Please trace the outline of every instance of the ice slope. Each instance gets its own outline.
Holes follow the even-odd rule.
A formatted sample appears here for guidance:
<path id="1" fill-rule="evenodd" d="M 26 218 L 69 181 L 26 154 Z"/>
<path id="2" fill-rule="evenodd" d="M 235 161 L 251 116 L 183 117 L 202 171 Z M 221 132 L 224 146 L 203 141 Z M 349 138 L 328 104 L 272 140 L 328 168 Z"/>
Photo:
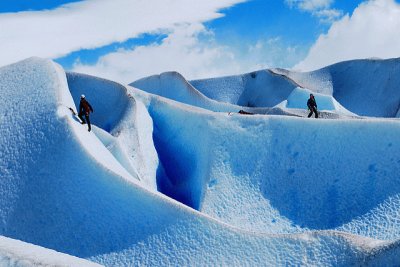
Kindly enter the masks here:
<path id="1" fill-rule="evenodd" d="M 130 84 L 131 86 L 136 87 L 149 93 L 165 97 L 183 103 L 208 109 L 215 111 L 228 112 L 238 111 L 240 109 L 235 105 L 224 103 L 220 103 L 206 97 L 189 83 L 186 80 L 182 75 L 177 72 L 168 72 L 156 75 L 140 79 Z"/>
<path id="2" fill-rule="evenodd" d="M 331 96 L 350 112 L 363 116 L 386 117 L 399 117 L 400 99 L 400 92 L 399 88 L 400 78 L 398 74 L 400 70 L 400 58 L 383 60 L 373 59 L 355 60 L 338 63 L 315 71 L 303 73 L 281 69 L 271 69 L 253 72 L 247 74 L 190 81 L 195 88 L 211 99 L 244 106 L 271 107 L 285 100 L 296 87 L 306 88 L 315 93 Z"/>
<path id="3" fill-rule="evenodd" d="M 285 79 L 269 70 L 262 70 L 240 75 L 230 76 L 215 78 L 189 81 L 198 90 L 210 98 L 219 101 L 236 104 L 241 106 L 256 107 L 272 107 L 287 99 L 290 94 L 298 85 L 289 79 Z"/>
<path id="4" fill-rule="evenodd" d="M 156 182 L 155 177 L 158 164 L 158 158 L 151 137 L 153 129 L 152 120 L 144 106 L 133 99 L 128 97 L 126 88 L 118 83 L 90 76 L 68 72 L 67 74 L 68 87 L 77 107 L 79 106 L 80 95 L 84 94 L 90 101 L 95 110 L 91 117 L 93 121 L 100 129 L 94 129 L 94 131 L 99 138 L 124 167 L 127 170 L 138 180 L 142 181 L 148 188 L 156 190 Z"/>
<path id="5" fill-rule="evenodd" d="M 240 228 L 258 232 L 279 233 L 298 232 L 307 229 L 333 229 L 346 223 L 350 223 L 400 192 L 399 167 L 398 154 L 400 150 L 400 121 L 364 120 L 310 120 L 301 118 L 273 117 L 258 115 L 250 116 L 219 114 L 189 110 L 181 111 L 157 108 L 160 104 L 155 105 L 149 109 L 155 125 L 154 138 L 155 144 L 166 174 L 162 176 L 161 184 L 159 188 L 164 193 L 213 217 Z M 394 209 L 388 209 L 392 218 L 379 218 L 386 227 L 379 226 L 380 237 L 385 236 L 385 239 L 398 239 L 400 232 L 392 230 L 400 218 Z M 350 232 L 365 231 L 363 227 L 371 227 L 365 219 L 349 228 Z"/>
<path id="6" fill-rule="evenodd" d="M 268 233 L 265 228 L 260 231 L 247 231 L 251 226 L 255 229 L 261 225 L 256 217 L 254 224 L 248 222 L 248 214 L 253 212 L 252 200 L 257 199 L 255 206 L 266 203 L 277 212 L 277 224 L 304 222 L 309 225 L 323 225 L 332 214 L 326 212 L 319 217 L 318 207 L 309 207 L 319 201 L 303 197 L 303 192 L 295 193 L 296 185 L 289 178 L 306 172 L 306 167 L 318 164 L 310 151 L 295 142 L 307 140 L 318 142 L 317 154 L 329 151 L 322 160 L 325 164 L 331 156 L 338 156 L 342 151 L 337 144 L 346 144 L 349 134 L 359 134 L 361 143 L 350 148 L 359 150 L 362 159 L 343 174 L 356 172 L 356 167 L 368 166 L 372 179 L 391 178 L 384 173 L 397 168 L 386 167 L 392 159 L 367 158 L 368 153 L 398 151 L 398 141 L 392 137 L 398 126 L 398 121 L 358 120 L 346 120 L 342 126 L 339 120 L 310 120 L 286 117 L 228 115 L 194 107 L 108 81 L 78 74 L 66 74 L 59 66 L 48 60 L 33 58 L 0 69 L 0 153 L 0 234 L 110 266 L 153 265 L 234 265 L 320 265 L 324 266 L 353 265 L 399 265 L 399 241 L 391 236 L 382 241 L 338 231 L 305 231 L 296 226 L 287 225 L 288 232 L 299 232 L 292 234 Z M 326 192 L 325 184 L 347 197 L 350 191 L 361 193 L 361 197 L 353 195 L 351 200 L 358 201 L 367 194 L 354 186 L 365 175 L 365 171 L 352 180 L 348 177 L 334 181 L 327 177 L 308 177 L 306 187 L 322 194 L 322 202 L 326 199 L 336 200 L 337 210 L 347 212 L 346 206 L 349 202 Z M 374 212 L 373 205 L 382 215 L 386 213 L 386 204 L 391 207 L 387 212 L 395 211 L 397 180 L 386 179 L 385 185 L 393 188 L 378 188 L 368 203 L 360 203 L 350 217 L 366 208 L 365 217 Z M 68 107 L 74 108 L 82 91 L 94 106 L 92 133 L 71 115 Z M 235 216 L 244 222 L 244 226 L 228 224 L 224 212 L 212 218 L 210 210 L 228 211 L 235 202 L 241 204 Z M 204 211 L 208 204 L 208 214 L 196 211 L 156 191 L 154 182 L 165 194 L 177 192 L 192 205 Z M 366 143 L 372 140 L 365 137 L 372 127 L 384 137 L 376 146 Z M 233 192 L 238 198 L 228 196 L 226 204 L 212 206 L 212 196 L 218 198 L 218 190 L 222 198 Z M 295 212 L 284 202 L 288 199 L 308 214 L 319 218 L 308 218 Z M 338 141 L 327 134 L 336 131 L 344 129 L 343 137 Z M 270 167 L 272 172 L 260 191 L 259 182 Z M 134 147 L 143 155 L 145 164 L 138 163 L 140 155 L 132 159 Z M 268 192 L 278 181 L 283 195 Z M 295 157 L 298 148 L 299 152 L 296 157 L 311 162 L 302 167 Z M 295 169 L 291 176 L 287 174 L 287 166 Z M 341 187 L 347 182 L 352 183 L 349 190 Z M 269 151 L 262 151 L 263 146 L 278 149 Z M 345 154 L 343 161 L 355 158 Z M 341 215 L 340 219 L 346 222 L 349 216 Z M 387 135 L 385 129 L 395 130 Z M 392 226 L 396 227 L 395 221 L 389 220 Z M 349 232 L 356 227 L 349 224 Z M 321 166 L 314 175 L 321 173 Z"/>
<path id="7" fill-rule="evenodd" d="M 400 58 L 386 60 L 372 59 L 355 60 L 342 62 L 314 71 L 305 73 L 276 69 L 272 70 L 276 73 L 280 74 L 292 80 L 301 86 L 308 88 L 315 92 L 333 95 L 336 100 L 347 109 L 352 112 L 362 116 L 387 117 L 398 117 L 400 105 L 400 91 L 399 87 L 400 81 L 400 77 L 398 74 L 400 71 Z"/>
<path id="8" fill-rule="evenodd" d="M 17 240 L 0 236 L 0 266 L 24 267 L 51 266 L 63 266 L 67 267 L 69 266 L 96 267 L 100 267 L 101 265 L 85 260 L 68 255 L 57 252 L 53 250 L 47 249 Z"/>
<path id="9" fill-rule="evenodd" d="M 275 106 L 284 109 L 303 109 L 307 108 L 307 102 L 311 94 L 313 94 L 317 103 L 318 111 L 327 111 L 335 113 L 339 115 L 344 115 L 356 117 L 357 115 L 348 111 L 333 98 L 332 96 L 313 92 L 309 89 L 297 87 L 291 93 L 288 98 Z"/>
<path id="10" fill-rule="evenodd" d="M 306 103 L 309 96 L 310 90 L 305 88 L 296 87 L 296 83 L 282 75 L 274 73 L 270 70 L 265 70 L 242 75 L 217 78 L 193 81 L 189 82 L 177 72 L 168 72 L 140 79 L 130 84 L 130 85 L 150 93 L 165 97 L 180 102 L 218 112 L 236 112 L 240 110 L 258 114 L 302 116 L 306 116 Z M 340 115 L 354 117 L 358 115 L 350 112 L 343 107 L 330 95 L 314 93 L 321 111 L 321 117 L 326 118 L 336 118 Z M 194 85 L 200 88 L 196 88 L 192 85 Z"/>
<path id="11" fill-rule="evenodd" d="M 161 74 L 143 78 L 131 83 L 130 85 L 146 92 L 168 98 L 179 102 L 217 112 L 237 113 L 240 110 L 244 110 L 248 112 L 260 114 L 299 116 L 303 116 L 304 111 L 298 111 L 284 110 L 279 107 L 261 106 L 254 108 L 258 106 L 249 106 L 246 104 L 245 106 L 235 103 L 231 103 L 221 102 L 219 98 L 217 101 L 206 96 L 195 88 L 180 74 L 176 72 L 166 72 Z M 229 82 L 225 84 L 228 86 L 225 93 L 229 96 L 231 88 L 235 89 Z M 260 89 L 257 87 L 253 87 L 253 91 Z M 257 99 L 262 101 L 266 98 L 259 98 Z"/>

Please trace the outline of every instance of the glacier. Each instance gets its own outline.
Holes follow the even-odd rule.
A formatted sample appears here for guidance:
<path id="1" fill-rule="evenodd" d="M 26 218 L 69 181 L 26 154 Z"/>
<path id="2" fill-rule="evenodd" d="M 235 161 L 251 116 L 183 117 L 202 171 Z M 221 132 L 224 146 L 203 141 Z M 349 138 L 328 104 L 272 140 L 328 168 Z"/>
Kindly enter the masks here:
<path id="1" fill-rule="evenodd" d="M 90 266 L 182 265 L 277 266 L 297 265 L 328 266 L 395 266 L 400 264 L 400 158 L 400 104 L 399 77 L 400 59 L 378 60 L 357 60 L 342 62 L 311 72 L 304 73 L 281 69 L 269 69 L 238 75 L 189 81 L 175 71 L 142 78 L 127 85 L 93 76 L 66 71 L 53 61 L 39 58 L 30 58 L 25 60 L 0 68 L 0 177 L 0 264 L 7 266 L 63 265 Z M 80 94 L 85 94 L 95 111 L 91 115 L 92 133 L 80 124 L 69 109 L 77 110 Z M 314 94 L 320 110 L 321 119 L 307 118 L 306 100 L 310 92 Z M 240 109 L 252 115 L 239 114 Z"/>

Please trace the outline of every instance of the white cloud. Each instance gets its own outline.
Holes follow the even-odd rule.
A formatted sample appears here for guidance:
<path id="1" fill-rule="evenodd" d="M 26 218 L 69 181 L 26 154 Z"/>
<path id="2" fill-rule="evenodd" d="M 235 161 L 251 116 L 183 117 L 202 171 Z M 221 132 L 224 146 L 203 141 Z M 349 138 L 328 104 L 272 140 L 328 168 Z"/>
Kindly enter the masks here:
<path id="1" fill-rule="evenodd" d="M 213 36 L 206 36 L 209 38 L 200 38 L 204 35 L 212 35 L 212 33 L 207 31 L 202 24 L 184 24 L 178 26 L 163 40 L 161 44 L 155 44 L 147 46 L 140 46 L 133 49 L 125 49 L 114 52 L 101 57 L 95 65 L 87 65 L 77 62 L 74 64 L 73 71 L 90 74 L 118 81 L 124 83 L 130 83 L 137 79 L 147 76 L 167 71 L 177 71 L 184 75 L 187 79 L 193 79 L 201 77 L 207 77 L 240 73 L 241 67 L 227 47 L 220 46 L 208 40 Z"/>
<path id="2" fill-rule="evenodd" d="M 336 9 L 332 9 L 331 6 L 335 0 L 285 0 L 285 3 L 292 8 L 297 8 L 303 11 L 311 13 L 314 16 L 319 18 L 321 23 L 328 23 L 328 24 L 332 23 L 343 15 L 342 11 Z"/>
<path id="3" fill-rule="evenodd" d="M 302 51 L 301 47 L 286 45 L 282 37 L 278 36 L 263 40 L 259 40 L 253 45 L 249 46 L 248 53 L 244 54 L 237 60 L 241 66 L 245 66 L 247 68 L 246 71 L 269 68 L 274 67 L 279 67 L 286 68 L 289 66 L 293 66 L 294 63 L 298 62 L 299 58 L 303 58 Z"/>
<path id="4" fill-rule="evenodd" d="M 311 70 L 319 68 L 341 61 L 353 59 L 368 58 L 376 57 L 385 58 L 400 57 L 400 37 L 399 33 L 400 23 L 400 5 L 393 0 L 372 0 L 362 4 L 355 10 L 351 16 L 346 16 L 333 24 L 327 34 L 321 35 L 316 42 L 311 48 L 307 56 L 304 60 L 294 67 L 295 69 L 306 70 Z"/>
<path id="5" fill-rule="evenodd" d="M 323 9 L 326 9 L 330 7 L 333 1 L 334 0 L 305 0 L 301 1 L 297 1 L 299 2 L 298 4 L 301 9 L 308 11 L 315 11 Z"/>
<path id="6" fill-rule="evenodd" d="M 311 12 L 329 8 L 333 2 L 333 0 L 285 0 L 286 4 L 288 5 L 292 8 L 296 7 L 304 11 L 308 11 Z"/>
<path id="7" fill-rule="evenodd" d="M 235 44 L 228 47 L 217 44 L 213 39 L 213 33 L 206 30 L 202 24 L 185 24 L 179 26 L 164 39 L 162 43 L 121 50 L 108 54 L 100 58 L 97 63 L 93 65 L 83 64 L 79 61 L 75 63 L 72 71 L 94 75 L 129 84 L 137 79 L 167 71 L 178 71 L 188 79 L 206 78 L 238 74 L 271 67 L 283 67 L 292 66 L 294 62 L 298 62 L 299 52 L 296 47 L 286 47 L 280 37 L 259 41 L 245 49 L 239 51 L 234 50 Z"/>
<path id="8" fill-rule="evenodd" d="M 322 23 L 331 24 L 341 17 L 343 16 L 343 12 L 335 9 L 324 9 L 326 10 L 321 10 L 314 12 L 314 15 L 319 18 Z"/>
<path id="9" fill-rule="evenodd" d="M 0 14 L 0 50 L 3 54 L 0 58 L 0 66 L 7 64 L 32 56 L 51 58 L 59 57 L 84 48 L 95 48 L 115 42 L 120 42 L 137 36 L 142 33 L 157 32 L 161 30 L 174 28 L 176 24 L 187 23 L 200 23 L 220 17 L 219 9 L 228 7 L 247 0 L 221 0 L 217 1 L 211 0 L 126 0 L 87 0 L 80 2 L 70 3 L 53 10 L 35 11 Z"/>

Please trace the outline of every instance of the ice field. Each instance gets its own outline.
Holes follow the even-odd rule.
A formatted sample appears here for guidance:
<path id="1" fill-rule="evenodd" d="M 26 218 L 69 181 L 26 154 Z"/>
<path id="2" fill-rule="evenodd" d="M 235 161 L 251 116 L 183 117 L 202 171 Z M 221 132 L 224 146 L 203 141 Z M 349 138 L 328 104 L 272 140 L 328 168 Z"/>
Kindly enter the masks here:
<path id="1" fill-rule="evenodd" d="M 247 74 L 190 81 L 177 72 L 169 72 L 143 78 L 126 85 L 92 76 L 64 71 L 57 63 L 40 58 L 31 58 L 0 68 L 0 265 L 11 266 L 60 265 L 75 266 L 149 266 L 276 266 L 299 265 L 324 266 L 400 266 L 400 86 L 400 59 L 378 60 L 358 60 L 343 62 L 311 72 L 303 73 L 280 69 L 259 70 Z M 77 110 L 81 93 L 85 95 L 93 107 L 91 133 L 68 109 Z M 310 93 L 315 95 L 321 118 L 308 118 L 306 102 Z M 239 114 L 239 110 L 245 110 L 253 115 Z"/>

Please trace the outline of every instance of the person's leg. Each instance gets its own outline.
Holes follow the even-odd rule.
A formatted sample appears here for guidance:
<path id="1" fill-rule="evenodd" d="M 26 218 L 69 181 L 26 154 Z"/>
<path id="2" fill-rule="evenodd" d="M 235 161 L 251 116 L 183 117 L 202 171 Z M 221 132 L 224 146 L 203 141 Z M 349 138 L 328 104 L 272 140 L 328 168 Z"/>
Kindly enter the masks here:
<path id="1" fill-rule="evenodd" d="M 309 112 L 308 118 L 310 118 L 311 117 L 313 113 L 313 109 L 310 109 L 310 114 Z"/>
<path id="2" fill-rule="evenodd" d="M 80 119 L 82 124 L 85 124 L 86 123 L 84 118 L 83 117 L 83 113 L 79 113 L 78 116 Z"/>
<path id="3" fill-rule="evenodd" d="M 91 125 L 89 117 L 89 115 L 85 115 L 86 120 L 88 125 L 88 130 L 90 133 L 91 129 Z"/>
<path id="4" fill-rule="evenodd" d="M 318 118 L 318 113 L 316 108 L 313 109 L 315 114 L 315 118 Z"/>

